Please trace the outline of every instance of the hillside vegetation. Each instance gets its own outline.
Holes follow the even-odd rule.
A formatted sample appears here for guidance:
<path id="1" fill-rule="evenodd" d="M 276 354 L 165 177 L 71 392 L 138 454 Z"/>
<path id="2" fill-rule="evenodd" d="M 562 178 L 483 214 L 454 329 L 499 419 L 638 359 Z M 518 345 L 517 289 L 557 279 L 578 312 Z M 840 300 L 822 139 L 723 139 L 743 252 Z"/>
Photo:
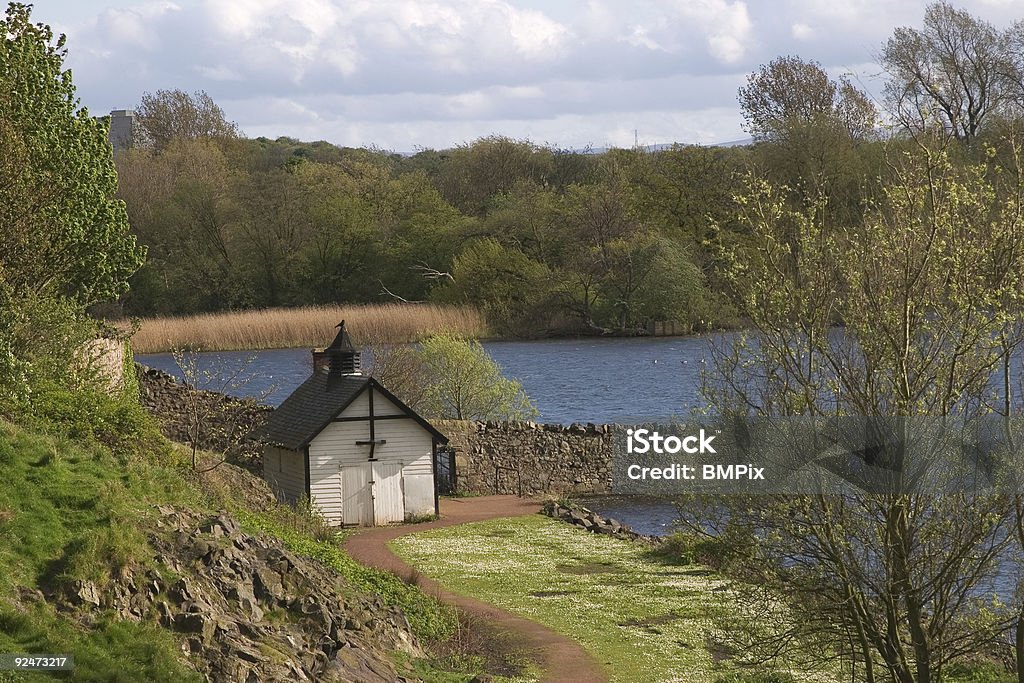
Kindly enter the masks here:
<path id="1" fill-rule="evenodd" d="M 0 490 L 0 652 L 73 653 L 78 680 L 112 680 L 195 681 L 203 679 L 182 659 L 176 638 L 153 623 L 136 623 L 102 613 L 69 615 L 60 610 L 61 600 L 54 597 L 87 581 L 104 588 L 128 567 L 155 563 L 142 530 L 159 515 L 153 505 L 170 501 L 197 505 L 199 497 L 172 465 L 134 456 L 117 457 L 101 444 L 82 445 L 70 436 L 43 436 L 5 422 L 0 422 L 0 468 L 5 484 Z"/>
<path id="2" fill-rule="evenodd" d="M 80 431 L 0 421 L 0 472 L 6 485 L 0 490 L 0 652 L 63 653 L 75 656 L 75 681 L 198 681 L 206 678 L 243 680 L 249 669 L 273 677 L 292 669 L 326 681 L 345 675 L 366 681 L 414 680 L 465 681 L 480 671 L 484 658 L 445 644 L 459 629 L 455 613 L 393 575 L 358 565 L 339 549 L 339 537 L 315 518 L 275 502 L 263 482 L 229 465 L 202 475 L 192 470 L 187 453 L 163 440 L 138 413 L 138 433 L 107 431 L 91 436 Z M 273 557 L 286 558 L 291 570 L 275 573 Z M 117 410 L 132 414 L 138 408 L 127 400 Z M 434 647 L 447 652 L 443 664 L 435 663 Z M 274 590 L 266 577 L 280 575 L 281 584 Z M 338 659 L 348 646 L 359 657 Z M 303 661 L 320 647 L 322 660 Z M 193 615 L 192 603 L 205 606 Z"/>

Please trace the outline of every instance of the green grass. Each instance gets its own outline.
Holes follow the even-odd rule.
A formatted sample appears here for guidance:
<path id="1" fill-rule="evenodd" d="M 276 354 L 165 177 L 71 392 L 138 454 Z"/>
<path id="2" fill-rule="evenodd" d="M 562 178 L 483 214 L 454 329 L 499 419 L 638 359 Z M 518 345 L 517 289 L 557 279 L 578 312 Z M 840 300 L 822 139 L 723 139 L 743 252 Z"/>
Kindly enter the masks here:
<path id="1" fill-rule="evenodd" d="M 40 602 L 24 604 L 18 598 L 18 588 L 56 590 L 73 579 L 89 579 L 103 586 L 120 567 L 153 561 L 139 521 L 156 514 L 152 506 L 164 502 L 196 502 L 196 496 L 173 461 L 165 465 L 114 454 L 99 443 L 37 434 L 0 420 L 0 537 L 0 652 L 73 653 L 76 660 L 75 681 L 190 681 L 202 679 L 181 660 L 175 637 L 155 627 L 114 620 L 109 614 L 98 613 L 89 629 L 57 613 L 52 606 Z"/>
<path id="2" fill-rule="evenodd" d="M 180 651 L 173 635 L 153 625 L 114 620 L 103 614 L 89 631 L 83 631 L 68 620 L 61 618 L 48 606 L 36 606 L 25 612 L 0 605 L 0 653 L 73 654 L 75 663 L 73 672 L 41 674 L 11 674 L 9 680 L 51 680 L 55 678 L 68 678 L 77 681 L 104 681 L 114 683 L 132 683 L 139 681 L 178 683 L 201 682 L 204 678 L 180 660 Z M 0 671 L 0 681 L 4 681 L 4 673 Z"/>
<path id="3" fill-rule="evenodd" d="M 709 636 L 714 632 L 713 616 L 731 607 L 724 580 L 699 566 L 678 566 L 649 561 L 643 545 L 585 532 L 546 517 L 538 516 L 482 522 L 422 532 L 396 539 L 390 545 L 404 559 L 451 588 L 535 620 L 580 642 L 605 666 L 613 681 L 631 682 L 652 681 L 691 681 L 705 683 L 736 670 L 726 661 L 716 663 L 707 645 Z"/>

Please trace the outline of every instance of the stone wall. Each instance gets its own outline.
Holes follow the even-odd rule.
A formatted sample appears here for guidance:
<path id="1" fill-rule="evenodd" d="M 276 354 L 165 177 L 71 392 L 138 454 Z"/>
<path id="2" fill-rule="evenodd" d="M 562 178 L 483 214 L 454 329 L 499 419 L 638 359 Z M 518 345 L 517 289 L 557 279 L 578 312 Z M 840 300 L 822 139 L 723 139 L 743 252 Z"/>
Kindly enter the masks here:
<path id="1" fill-rule="evenodd" d="M 523 422 L 464 422 L 438 421 L 437 427 L 448 436 L 456 454 L 457 490 L 461 493 L 531 495 L 541 494 L 574 495 L 608 493 L 611 488 L 611 465 L 614 425 L 574 424 L 569 426 Z"/>
<path id="2" fill-rule="evenodd" d="M 141 403 L 159 421 L 161 432 L 171 440 L 188 444 L 196 441 L 200 448 L 229 455 L 227 459 L 262 475 L 262 462 L 259 451 L 259 445 L 246 439 L 246 435 L 254 428 L 264 423 L 274 408 L 253 401 L 234 398 L 220 393 L 190 389 L 165 372 L 136 364 Z"/>

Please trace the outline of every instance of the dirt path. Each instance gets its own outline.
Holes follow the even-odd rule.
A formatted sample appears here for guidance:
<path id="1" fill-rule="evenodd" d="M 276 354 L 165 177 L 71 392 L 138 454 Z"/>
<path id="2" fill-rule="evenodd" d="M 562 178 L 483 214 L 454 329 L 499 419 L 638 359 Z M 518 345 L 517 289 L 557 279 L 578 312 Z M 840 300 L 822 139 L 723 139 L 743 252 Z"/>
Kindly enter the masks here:
<path id="1" fill-rule="evenodd" d="M 423 577 L 418 582 L 423 590 L 492 626 L 539 664 L 545 673 L 542 680 L 548 683 L 600 683 L 608 680 L 597 661 L 576 642 L 536 622 L 523 618 L 479 600 L 450 591 L 436 581 Z M 410 576 L 414 570 L 389 550 L 386 543 L 397 537 L 426 530 L 477 521 L 536 514 L 540 503 L 511 496 L 488 496 L 484 497 L 441 500 L 441 519 L 432 522 L 410 526 L 379 527 L 359 532 L 349 537 L 345 544 L 346 551 L 360 563 L 394 572 L 400 576 Z"/>

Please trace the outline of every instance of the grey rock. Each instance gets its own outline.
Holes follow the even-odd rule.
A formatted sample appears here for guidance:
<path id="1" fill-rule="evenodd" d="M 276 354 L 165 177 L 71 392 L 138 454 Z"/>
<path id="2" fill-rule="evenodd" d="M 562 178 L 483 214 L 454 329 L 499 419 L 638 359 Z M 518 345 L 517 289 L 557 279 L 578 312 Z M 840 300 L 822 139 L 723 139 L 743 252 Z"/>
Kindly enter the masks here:
<path id="1" fill-rule="evenodd" d="M 97 586 L 92 581 L 75 581 L 72 585 L 72 598 L 77 604 L 90 605 L 95 607 L 99 607 L 101 603 L 100 592 Z"/>

